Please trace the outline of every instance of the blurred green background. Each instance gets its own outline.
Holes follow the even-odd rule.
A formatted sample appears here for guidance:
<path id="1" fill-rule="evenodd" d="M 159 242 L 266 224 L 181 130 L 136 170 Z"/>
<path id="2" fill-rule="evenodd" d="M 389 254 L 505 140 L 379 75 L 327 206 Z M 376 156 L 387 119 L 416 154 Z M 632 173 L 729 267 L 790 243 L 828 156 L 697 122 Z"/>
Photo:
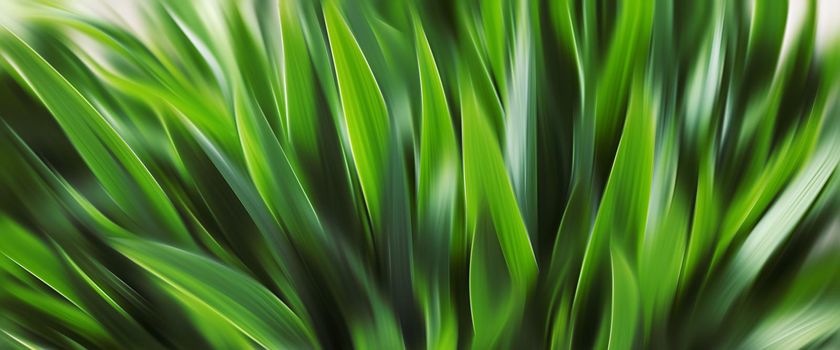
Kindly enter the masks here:
<path id="1" fill-rule="evenodd" d="M 0 348 L 21 349 L 298 349 L 321 348 L 394 349 L 593 349 L 840 349 L 840 95 L 840 6 L 829 0 L 678 1 L 670 0 L 156 0 L 140 1 L 1 0 L 0 27 Z"/>

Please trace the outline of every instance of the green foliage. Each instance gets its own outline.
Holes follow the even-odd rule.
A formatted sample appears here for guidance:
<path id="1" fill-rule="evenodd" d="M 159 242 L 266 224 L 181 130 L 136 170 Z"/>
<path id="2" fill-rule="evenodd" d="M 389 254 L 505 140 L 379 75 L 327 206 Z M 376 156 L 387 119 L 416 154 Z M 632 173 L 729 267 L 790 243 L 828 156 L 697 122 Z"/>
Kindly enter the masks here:
<path id="1" fill-rule="evenodd" d="M 818 0 L 729 2 L 528 0 L 398 1 L 287 0 L 125 1 L 120 16 L 91 9 L 108 7 L 108 1 L 7 0 L 0 5 L 0 298 L 0 348 L 203 349 L 286 348 L 437 349 L 837 348 L 840 338 L 840 46 L 818 26 L 819 12 L 837 10 Z"/>

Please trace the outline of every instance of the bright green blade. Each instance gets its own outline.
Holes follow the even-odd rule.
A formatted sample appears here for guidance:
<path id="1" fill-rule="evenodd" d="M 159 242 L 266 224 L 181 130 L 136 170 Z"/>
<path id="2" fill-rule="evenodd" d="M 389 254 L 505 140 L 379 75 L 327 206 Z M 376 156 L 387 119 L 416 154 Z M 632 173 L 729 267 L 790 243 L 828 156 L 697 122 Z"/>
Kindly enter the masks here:
<path id="1" fill-rule="evenodd" d="M 269 348 L 280 348 L 288 346 L 303 348 L 318 348 L 310 328 L 284 304 L 260 284 L 236 271 L 202 256 L 166 245 L 135 240 L 120 239 L 111 241 L 117 249 L 167 285 L 189 298 L 202 303 L 224 318 L 239 330 L 262 346 Z"/>
<path id="2" fill-rule="evenodd" d="M 509 345 L 512 340 L 510 326 L 522 317 L 526 296 L 534 281 L 537 271 L 536 261 L 523 220 L 520 214 L 512 186 L 506 172 L 500 150 L 487 115 L 478 103 L 471 81 L 466 78 L 461 82 L 464 171 L 468 233 L 472 236 L 472 249 L 470 259 L 470 302 L 473 325 L 476 335 L 472 343 L 479 348 Z"/>
<path id="3" fill-rule="evenodd" d="M 328 1 L 324 6 L 324 15 L 327 26 L 344 117 L 346 121 L 354 160 L 371 218 L 375 227 L 379 227 L 382 213 L 382 190 L 388 162 L 389 126 L 388 112 L 378 85 L 361 49 L 335 1 Z"/>
<path id="4" fill-rule="evenodd" d="M 187 247 L 192 247 L 193 243 L 175 209 L 160 186 L 126 143 L 100 113 L 64 78 L 18 36 L 11 34 L 10 38 L 3 41 L 3 56 L 6 61 L 52 113 L 79 153 L 110 195 L 125 211 L 134 216 L 133 225 L 144 229 L 149 235 Z"/>

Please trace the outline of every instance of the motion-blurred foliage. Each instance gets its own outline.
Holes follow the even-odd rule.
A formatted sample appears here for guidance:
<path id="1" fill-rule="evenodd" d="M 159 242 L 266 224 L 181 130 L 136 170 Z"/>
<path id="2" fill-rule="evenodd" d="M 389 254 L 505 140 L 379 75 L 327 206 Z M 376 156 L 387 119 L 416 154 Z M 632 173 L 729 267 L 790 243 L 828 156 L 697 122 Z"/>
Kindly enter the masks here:
<path id="1" fill-rule="evenodd" d="M 139 0 L 107 6 L 107 1 L 3 0 L 0 11 L 0 348 L 269 349 L 304 348 L 425 349 L 840 348 L 840 42 L 817 42 L 817 0 L 689 1 L 657 0 L 390 0 Z"/>

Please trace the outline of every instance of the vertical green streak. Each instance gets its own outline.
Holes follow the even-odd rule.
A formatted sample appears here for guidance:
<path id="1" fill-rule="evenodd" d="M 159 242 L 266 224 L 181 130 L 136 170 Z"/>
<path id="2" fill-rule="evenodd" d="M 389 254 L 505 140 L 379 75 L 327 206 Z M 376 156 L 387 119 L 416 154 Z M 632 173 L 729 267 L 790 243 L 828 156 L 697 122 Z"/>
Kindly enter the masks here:
<path id="1" fill-rule="evenodd" d="M 511 8 L 507 0 L 481 0 L 481 15 L 484 40 L 492 71 L 500 91 L 500 95 L 505 96 L 507 87 L 506 85 L 507 77 L 507 58 L 508 54 L 507 47 L 507 15 Z"/>
<path id="2" fill-rule="evenodd" d="M 317 118 L 315 103 L 315 89 L 314 78 L 302 26 L 298 0 L 280 1 L 280 10 L 281 32 L 283 44 L 283 82 L 285 89 L 286 122 L 289 132 L 289 138 L 294 149 L 299 152 L 302 159 L 310 159 L 319 157 L 318 150 Z"/>
<path id="3" fill-rule="evenodd" d="M 611 316 L 608 349 L 629 349 L 633 348 L 639 313 L 639 289 L 632 269 L 619 246 L 612 246 L 610 250 L 612 278 Z"/>
<path id="4" fill-rule="evenodd" d="M 467 226 L 473 238 L 470 262 L 470 299 L 475 335 L 473 345 L 478 348 L 510 345 L 513 327 L 521 319 L 528 292 L 536 276 L 537 268 L 535 257 L 516 200 L 511 183 L 507 176 L 500 150 L 486 115 L 478 103 L 470 80 L 466 76 L 461 82 L 463 148 L 466 196 Z"/>
<path id="5" fill-rule="evenodd" d="M 371 219 L 375 228 L 382 224 L 382 188 L 385 182 L 384 176 L 387 170 L 389 135 L 390 129 L 387 108 L 374 76 L 360 48 L 342 15 L 335 1 L 329 1 L 325 6 L 324 13 L 344 115 L 349 133 L 352 152 Z"/>
<path id="6" fill-rule="evenodd" d="M 427 349 L 453 349 L 457 347 L 457 324 L 449 289 L 449 249 L 453 233 L 458 231 L 455 227 L 456 198 L 460 188 L 460 160 L 450 113 L 440 75 L 430 46 L 419 19 L 414 17 L 415 43 L 420 79 L 422 115 L 420 150 L 420 162 L 417 205 L 419 235 L 416 254 L 420 273 L 418 278 L 425 311 Z"/>
<path id="7" fill-rule="evenodd" d="M 628 0 L 624 5 L 610 44 L 609 50 L 595 88 L 595 106 L 594 115 L 596 119 L 596 145 L 602 150 L 598 153 L 611 154 L 611 149 L 605 148 L 613 144 L 615 135 L 622 119 L 621 114 L 622 108 L 629 95 L 631 84 L 635 74 L 647 64 L 647 59 L 653 22 L 654 2 L 645 0 Z M 595 68 L 589 65 L 588 69 Z"/>
<path id="8" fill-rule="evenodd" d="M 593 283 L 604 274 L 606 258 L 610 245 L 616 245 L 625 249 L 632 261 L 636 261 L 636 250 L 644 236 L 653 168 L 655 125 L 654 116 L 648 93 L 638 76 L 632 88 L 630 105 L 616 156 L 585 252 L 572 309 L 572 318 L 580 319 L 582 310 L 593 301 L 589 297 Z"/>

